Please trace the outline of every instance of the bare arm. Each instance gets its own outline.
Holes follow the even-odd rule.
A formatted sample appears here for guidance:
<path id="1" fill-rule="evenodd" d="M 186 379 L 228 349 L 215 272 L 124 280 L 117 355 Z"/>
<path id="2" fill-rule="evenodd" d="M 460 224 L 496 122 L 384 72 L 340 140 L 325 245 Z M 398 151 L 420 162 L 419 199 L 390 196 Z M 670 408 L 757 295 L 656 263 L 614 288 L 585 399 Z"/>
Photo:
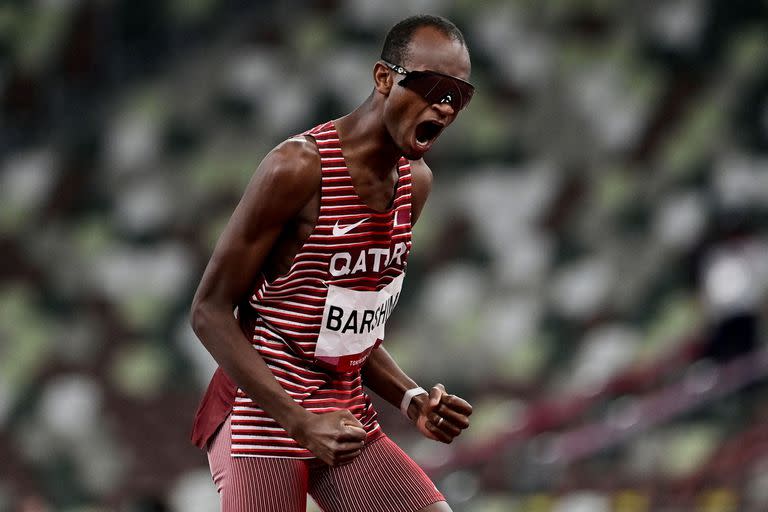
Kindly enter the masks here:
<path id="1" fill-rule="evenodd" d="M 413 397 L 407 411 L 408 416 L 425 436 L 450 444 L 453 439 L 469 426 L 469 417 L 473 411 L 471 405 L 461 398 L 447 393 L 442 384 L 437 384 L 427 393 Z M 394 406 L 398 408 L 406 390 L 416 387 L 417 383 L 410 378 L 398 365 L 382 345 L 370 354 L 363 371 L 364 384 Z"/>
<path id="2" fill-rule="evenodd" d="M 316 421 L 320 416 L 308 412 L 285 392 L 257 351 L 253 349 L 233 315 L 233 309 L 252 291 L 252 287 L 285 224 L 299 214 L 320 188 L 320 157 L 314 144 L 306 140 L 292 139 L 275 148 L 261 163 L 218 241 L 194 297 L 191 312 L 191 326 L 203 344 L 226 373 L 297 441 L 328 463 L 338 462 L 338 447 L 350 449 L 345 451 L 352 454 L 358 448 L 348 437 L 346 425 L 355 425 L 352 438 L 364 437 L 365 432 L 351 413 L 324 418 L 325 424 L 319 426 Z"/>
<path id="3" fill-rule="evenodd" d="M 468 418 L 473 408 L 464 400 L 456 396 L 447 394 L 442 384 L 437 384 L 428 395 L 423 394 L 413 397 L 408 409 L 408 417 L 416 423 L 424 435 L 448 443 L 470 425 Z M 406 374 L 393 359 L 383 346 L 379 346 L 369 357 L 362 371 L 364 383 L 377 394 L 398 408 L 406 390 L 416 387 L 417 383 Z M 416 223 L 431 189 L 432 172 L 422 160 L 411 162 L 412 174 L 412 225 Z"/>

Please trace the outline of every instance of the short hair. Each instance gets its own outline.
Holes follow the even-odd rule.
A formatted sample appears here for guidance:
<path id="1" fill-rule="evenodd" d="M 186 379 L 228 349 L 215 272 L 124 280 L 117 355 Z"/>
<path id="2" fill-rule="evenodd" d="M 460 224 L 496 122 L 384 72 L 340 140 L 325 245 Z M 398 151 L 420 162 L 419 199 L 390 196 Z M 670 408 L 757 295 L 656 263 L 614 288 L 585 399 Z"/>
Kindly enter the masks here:
<path id="1" fill-rule="evenodd" d="M 463 34 L 452 22 L 445 18 L 431 15 L 422 14 L 409 17 L 399 22 L 390 29 L 386 36 L 381 54 L 381 59 L 392 64 L 402 65 L 408 55 L 409 45 L 416 30 L 423 27 L 433 27 L 445 35 L 459 42 L 466 47 L 466 43 Z"/>

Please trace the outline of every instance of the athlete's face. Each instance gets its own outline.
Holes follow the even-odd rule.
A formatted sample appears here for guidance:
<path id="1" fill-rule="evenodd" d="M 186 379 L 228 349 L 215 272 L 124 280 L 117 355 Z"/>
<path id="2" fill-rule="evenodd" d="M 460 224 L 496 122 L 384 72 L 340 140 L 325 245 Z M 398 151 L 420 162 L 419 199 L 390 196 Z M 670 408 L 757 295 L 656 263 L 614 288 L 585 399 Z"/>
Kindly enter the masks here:
<path id="1" fill-rule="evenodd" d="M 376 74 L 387 72 L 387 97 L 385 102 L 383 115 L 385 124 L 393 140 L 407 158 L 414 160 L 420 159 L 432 146 L 444 128 L 451 124 L 458 114 L 454 103 L 446 102 L 438 102 L 432 103 L 410 88 L 396 85 L 404 76 L 388 68 L 382 64 L 378 64 Z M 424 27 L 414 32 L 405 61 L 392 63 L 403 67 L 409 71 L 434 71 L 468 81 L 470 72 L 470 58 L 464 45 L 431 27 Z"/>

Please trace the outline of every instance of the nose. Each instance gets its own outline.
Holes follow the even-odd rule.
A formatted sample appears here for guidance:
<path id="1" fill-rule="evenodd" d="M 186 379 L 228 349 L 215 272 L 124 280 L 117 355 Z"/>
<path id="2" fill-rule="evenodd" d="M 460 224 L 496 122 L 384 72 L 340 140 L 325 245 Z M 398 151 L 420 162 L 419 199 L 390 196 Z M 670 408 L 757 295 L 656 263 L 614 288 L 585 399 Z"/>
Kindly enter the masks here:
<path id="1" fill-rule="evenodd" d="M 447 102 L 439 102 L 433 104 L 433 108 L 439 111 L 443 116 L 448 117 L 454 116 L 456 112 L 451 103 Z"/>

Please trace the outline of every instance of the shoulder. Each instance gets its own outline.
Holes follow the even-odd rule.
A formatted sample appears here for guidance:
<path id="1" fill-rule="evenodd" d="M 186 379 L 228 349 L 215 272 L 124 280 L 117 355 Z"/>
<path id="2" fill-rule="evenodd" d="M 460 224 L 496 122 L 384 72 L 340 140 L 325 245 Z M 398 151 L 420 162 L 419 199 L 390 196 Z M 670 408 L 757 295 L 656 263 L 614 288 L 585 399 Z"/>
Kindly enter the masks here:
<path id="1" fill-rule="evenodd" d="M 284 141 L 269 152 L 263 159 L 254 173 L 235 212 L 237 217 L 242 217 L 244 222 L 250 222 L 254 229 L 260 226 L 258 221 L 265 222 L 269 221 L 283 222 L 297 214 L 312 198 L 318 194 L 321 186 L 321 162 L 318 149 L 312 137 L 296 137 Z"/>
<path id="2" fill-rule="evenodd" d="M 288 188 L 301 195 L 301 192 L 313 192 L 317 190 L 321 181 L 321 160 L 318 148 L 315 142 L 311 137 L 303 136 L 296 136 L 281 143 L 266 155 L 257 172 L 267 184 L 281 188 Z"/>
<path id="3" fill-rule="evenodd" d="M 418 184 L 419 186 L 430 187 L 430 189 L 433 179 L 433 174 L 430 168 L 423 159 L 410 161 L 413 185 Z"/>
<path id="4" fill-rule="evenodd" d="M 433 178 L 432 171 L 422 158 L 418 160 L 410 161 L 412 186 L 412 224 L 415 224 L 419 217 L 431 190 Z"/>

